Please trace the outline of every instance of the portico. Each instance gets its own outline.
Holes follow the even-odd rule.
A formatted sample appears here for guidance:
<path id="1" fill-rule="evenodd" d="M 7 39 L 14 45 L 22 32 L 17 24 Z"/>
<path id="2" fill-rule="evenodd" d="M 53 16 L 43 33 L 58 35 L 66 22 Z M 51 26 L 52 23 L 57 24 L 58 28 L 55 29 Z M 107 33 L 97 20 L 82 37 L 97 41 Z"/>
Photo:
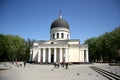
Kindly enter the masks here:
<path id="1" fill-rule="evenodd" d="M 40 62 L 47 63 L 58 62 L 62 63 L 63 62 L 68 62 L 68 48 L 39 48 L 38 52 L 37 55 L 38 53 L 37 61 Z"/>

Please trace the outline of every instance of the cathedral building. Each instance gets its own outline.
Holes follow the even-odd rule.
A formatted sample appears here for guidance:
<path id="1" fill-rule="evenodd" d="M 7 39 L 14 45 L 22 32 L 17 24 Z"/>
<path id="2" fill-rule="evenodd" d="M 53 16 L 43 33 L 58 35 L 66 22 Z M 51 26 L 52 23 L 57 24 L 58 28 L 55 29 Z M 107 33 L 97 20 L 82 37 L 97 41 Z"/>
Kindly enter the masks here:
<path id="1" fill-rule="evenodd" d="M 89 60 L 88 45 L 86 44 L 82 44 L 81 46 L 79 39 L 70 39 L 70 27 L 67 21 L 63 19 L 61 14 L 59 14 L 58 19 L 57 19 L 51 24 L 50 31 L 50 40 L 41 40 L 33 42 L 33 46 L 30 50 L 30 61 L 36 62 L 47 63 L 53 63 L 58 62 L 62 63 L 63 62 L 80 63 L 82 62 L 83 63 L 89 62 Z"/>

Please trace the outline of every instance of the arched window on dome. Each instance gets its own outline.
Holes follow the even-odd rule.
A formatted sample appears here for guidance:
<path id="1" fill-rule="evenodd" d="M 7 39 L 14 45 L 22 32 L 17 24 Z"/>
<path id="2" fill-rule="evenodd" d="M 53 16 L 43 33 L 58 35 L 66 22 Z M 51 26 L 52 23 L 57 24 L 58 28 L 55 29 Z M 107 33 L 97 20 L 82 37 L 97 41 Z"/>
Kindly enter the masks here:
<path id="1" fill-rule="evenodd" d="M 64 34 L 62 32 L 61 34 L 61 38 L 64 38 Z"/>
<path id="2" fill-rule="evenodd" d="M 53 32 L 53 40 L 55 38 L 55 34 Z"/>
<path id="3" fill-rule="evenodd" d="M 69 34 L 67 34 L 67 39 L 69 39 Z"/>
<path id="4" fill-rule="evenodd" d="M 57 33 L 57 38 L 59 38 L 59 33 Z"/>

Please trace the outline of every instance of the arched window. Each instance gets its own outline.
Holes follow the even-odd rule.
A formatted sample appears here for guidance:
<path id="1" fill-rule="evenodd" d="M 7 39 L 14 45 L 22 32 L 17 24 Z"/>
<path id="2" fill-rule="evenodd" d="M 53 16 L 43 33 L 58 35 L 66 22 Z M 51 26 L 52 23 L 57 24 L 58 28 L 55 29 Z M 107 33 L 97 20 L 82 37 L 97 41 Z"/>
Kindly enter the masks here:
<path id="1" fill-rule="evenodd" d="M 57 38 L 59 38 L 59 33 L 57 33 Z"/>
<path id="2" fill-rule="evenodd" d="M 69 39 L 69 34 L 67 34 L 67 39 Z"/>
<path id="3" fill-rule="evenodd" d="M 54 42 L 51 42 L 51 44 L 54 44 Z"/>
<path id="4" fill-rule="evenodd" d="M 53 40 L 55 38 L 55 34 L 53 32 Z"/>
<path id="5" fill-rule="evenodd" d="M 64 34 L 62 32 L 61 34 L 61 38 L 64 38 Z"/>

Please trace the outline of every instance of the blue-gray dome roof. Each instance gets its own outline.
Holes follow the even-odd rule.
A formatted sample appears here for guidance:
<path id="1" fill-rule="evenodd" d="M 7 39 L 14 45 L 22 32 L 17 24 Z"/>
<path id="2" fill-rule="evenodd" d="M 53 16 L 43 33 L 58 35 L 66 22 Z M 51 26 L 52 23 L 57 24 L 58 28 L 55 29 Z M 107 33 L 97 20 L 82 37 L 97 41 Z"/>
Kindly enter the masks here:
<path id="1" fill-rule="evenodd" d="M 65 28 L 69 29 L 69 23 L 68 25 L 67 21 L 63 20 L 65 19 L 59 18 L 54 21 L 53 22 L 51 25 L 51 29 L 54 28 Z"/>

